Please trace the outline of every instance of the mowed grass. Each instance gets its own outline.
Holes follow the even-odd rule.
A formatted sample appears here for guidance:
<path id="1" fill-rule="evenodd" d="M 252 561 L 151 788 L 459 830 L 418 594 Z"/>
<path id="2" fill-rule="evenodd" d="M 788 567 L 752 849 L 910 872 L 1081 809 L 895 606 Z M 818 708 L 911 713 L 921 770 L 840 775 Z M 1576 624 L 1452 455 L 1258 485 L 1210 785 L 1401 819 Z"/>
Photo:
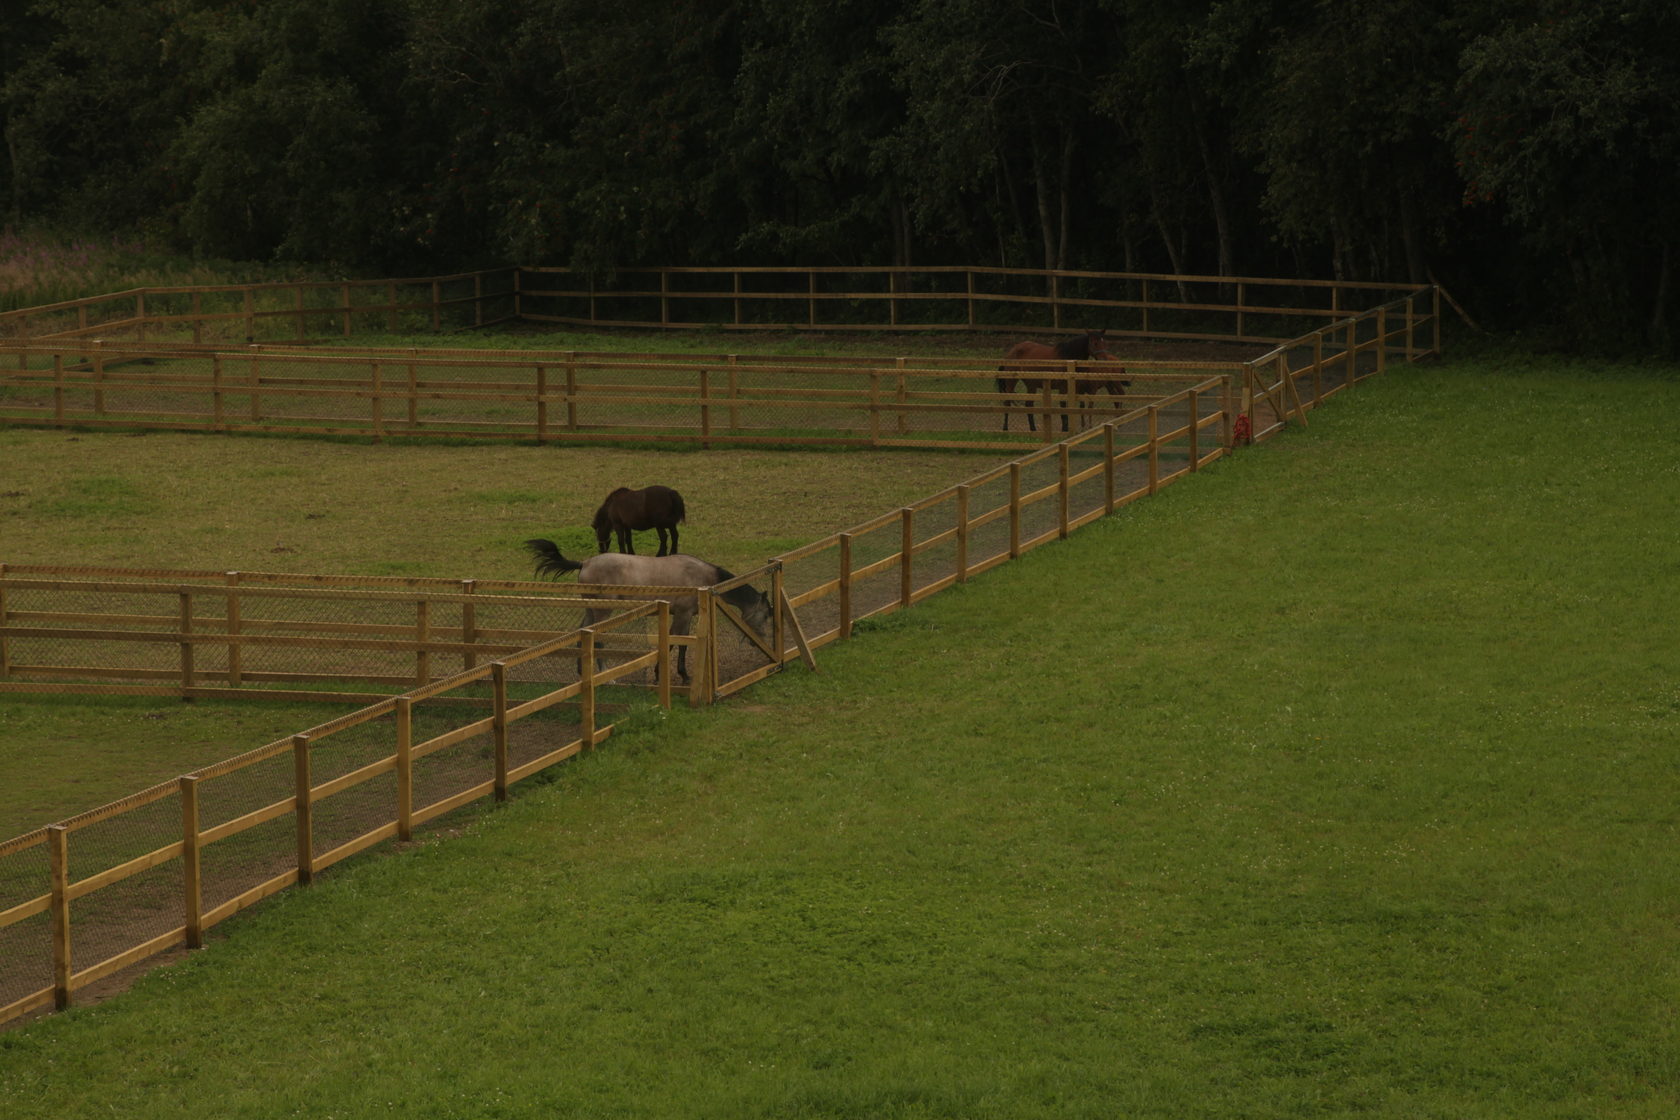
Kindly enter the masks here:
<path id="1" fill-rule="evenodd" d="M 362 443 L 166 434 L 141 435 L 0 429 L 0 563 L 500 579 L 531 579 L 533 566 L 521 542 L 533 536 L 555 539 L 574 559 L 593 555 L 598 547 L 589 523 L 602 498 L 616 486 L 665 482 L 681 489 L 690 514 L 679 539 L 682 549 L 744 573 L 785 551 L 918 499 L 992 466 L 997 457 L 934 452 L 840 453 L 737 451 L 675 454 L 607 448 Z M 344 713 L 343 706 L 35 696 L 0 694 L 0 840 L 13 836 L 270 742 Z M 637 534 L 641 551 L 656 551 L 655 533 Z M 75 765 L 43 764 L 43 759 L 74 759 Z"/>
<path id="2" fill-rule="evenodd" d="M 1680 387 L 1671 375 L 1487 359 L 1393 373 L 1313 415 L 1311 427 L 1238 455 L 1198 478 L 822 652 L 820 673 L 790 672 L 715 710 L 674 712 L 612 742 L 453 838 L 354 863 L 227 925 L 228 938 L 111 1001 L 0 1033 L 0 1115 L 895 1117 L 1668 1117 L 1680 1103 L 1674 1005 L 1680 993 L 1679 679 L 1676 427 Z"/>

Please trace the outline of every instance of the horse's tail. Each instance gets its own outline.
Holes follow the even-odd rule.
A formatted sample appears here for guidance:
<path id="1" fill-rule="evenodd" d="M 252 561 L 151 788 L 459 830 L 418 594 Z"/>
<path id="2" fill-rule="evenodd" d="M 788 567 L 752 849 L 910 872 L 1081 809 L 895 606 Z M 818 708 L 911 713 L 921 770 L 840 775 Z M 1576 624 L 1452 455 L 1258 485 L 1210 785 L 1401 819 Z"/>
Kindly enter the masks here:
<path id="1" fill-rule="evenodd" d="M 523 543 L 536 562 L 535 574 L 539 576 L 550 576 L 556 578 L 565 573 L 581 569 L 582 563 L 565 558 L 555 543 L 546 539 L 529 539 Z"/>
<path id="2" fill-rule="evenodd" d="M 686 523 L 686 510 L 684 500 L 679 492 L 671 490 L 671 512 L 674 523 Z"/>

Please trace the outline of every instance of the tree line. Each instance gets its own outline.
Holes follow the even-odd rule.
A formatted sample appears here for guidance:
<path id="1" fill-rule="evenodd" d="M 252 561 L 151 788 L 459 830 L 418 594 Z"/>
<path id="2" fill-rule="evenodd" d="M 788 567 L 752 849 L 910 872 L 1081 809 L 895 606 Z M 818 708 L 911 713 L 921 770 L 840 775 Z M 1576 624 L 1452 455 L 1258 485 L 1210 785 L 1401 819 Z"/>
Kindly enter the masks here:
<path id="1" fill-rule="evenodd" d="M 196 254 L 416 273 L 511 261 L 606 270 L 644 264 L 966 264 L 1187 273 L 1439 281 L 1485 325 L 1566 330 L 1575 340 L 1672 349 L 1677 328 L 1673 276 L 1680 199 L 1680 6 L 1669 0 L 1015 0 L 243 0 L 16 0 L 0 13 L 1 198 L 8 224 L 152 232 Z"/>

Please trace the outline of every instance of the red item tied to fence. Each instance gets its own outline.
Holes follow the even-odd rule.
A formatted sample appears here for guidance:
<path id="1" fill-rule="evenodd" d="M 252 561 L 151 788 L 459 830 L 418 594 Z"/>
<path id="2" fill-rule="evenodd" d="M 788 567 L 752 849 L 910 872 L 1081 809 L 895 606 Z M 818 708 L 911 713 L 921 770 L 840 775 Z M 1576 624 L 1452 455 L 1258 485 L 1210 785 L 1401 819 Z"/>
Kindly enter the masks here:
<path id="1" fill-rule="evenodd" d="M 1251 424 L 1247 414 L 1239 414 L 1233 426 L 1233 446 L 1240 446 L 1250 444 L 1252 440 Z"/>

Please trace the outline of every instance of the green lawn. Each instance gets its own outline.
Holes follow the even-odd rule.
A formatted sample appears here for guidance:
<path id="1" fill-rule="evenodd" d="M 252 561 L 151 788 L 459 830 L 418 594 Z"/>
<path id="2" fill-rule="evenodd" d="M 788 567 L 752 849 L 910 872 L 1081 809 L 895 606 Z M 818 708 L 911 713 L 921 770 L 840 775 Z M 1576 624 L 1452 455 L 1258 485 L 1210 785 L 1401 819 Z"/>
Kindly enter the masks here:
<path id="1" fill-rule="evenodd" d="M 0 1034 L 0 1115 L 548 1117 L 1672 1117 L 1680 1107 L 1680 841 L 1678 456 L 1680 381 L 1669 372 L 1483 357 L 1391 374 L 1342 396 L 1299 430 L 821 653 L 821 673 L 789 672 L 716 709 L 671 711 L 447 839 L 356 862 L 221 927 L 229 936 L 116 999 Z"/>

